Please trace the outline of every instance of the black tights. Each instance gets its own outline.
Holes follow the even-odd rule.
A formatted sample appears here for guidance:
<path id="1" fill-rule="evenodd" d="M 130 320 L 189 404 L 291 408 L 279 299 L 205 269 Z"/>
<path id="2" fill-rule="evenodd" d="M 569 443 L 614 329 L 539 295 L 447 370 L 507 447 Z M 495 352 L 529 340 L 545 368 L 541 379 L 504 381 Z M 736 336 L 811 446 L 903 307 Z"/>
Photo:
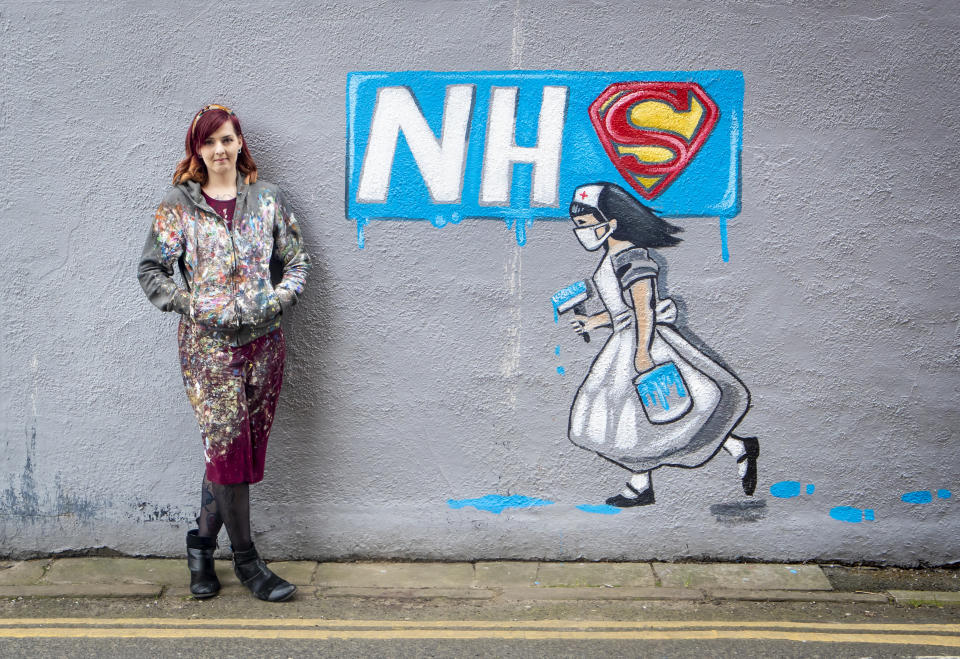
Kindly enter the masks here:
<path id="1" fill-rule="evenodd" d="M 249 484 L 245 483 L 228 485 L 214 483 L 204 476 L 202 484 L 201 509 L 198 521 L 200 537 L 216 538 L 221 528 L 225 525 L 234 551 L 244 551 L 250 549 L 252 545 L 250 521 L 249 494 Z"/>

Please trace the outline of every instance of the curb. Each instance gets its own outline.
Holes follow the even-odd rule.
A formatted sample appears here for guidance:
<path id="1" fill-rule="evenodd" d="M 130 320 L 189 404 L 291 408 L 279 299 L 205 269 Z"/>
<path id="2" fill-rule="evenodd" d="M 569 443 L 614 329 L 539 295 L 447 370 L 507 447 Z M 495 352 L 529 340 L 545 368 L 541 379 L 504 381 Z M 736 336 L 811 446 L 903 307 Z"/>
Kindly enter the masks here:
<path id="1" fill-rule="evenodd" d="M 163 586 L 154 584 L 55 584 L 45 585 L 0 586 L 0 598 L 6 599 L 29 598 L 148 598 L 155 599 L 160 597 L 163 591 Z"/>
<path id="2" fill-rule="evenodd" d="M 448 599 L 471 600 L 502 600 L 508 602 L 537 601 L 712 601 L 795 602 L 894 604 L 908 606 L 960 606 L 960 592 L 946 591 L 916 591 L 892 590 L 885 592 L 804 591 L 750 589 L 704 589 L 657 587 L 553 587 L 477 588 L 327 587 L 298 583 L 298 593 L 301 597 L 418 600 Z M 112 598 L 155 599 L 162 597 L 191 598 L 187 587 L 152 584 L 55 584 L 39 585 L 0 586 L 0 599 L 57 598 Z M 237 584 L 228 584 L 221 592 L 220 597 L 246 597 L 248 592 Z"/>
<path id="3" fill-rule="evenodd" d="M 899 590 L 889 590 L 890 595 L 898 604 L 902 604 L 910 606 L 919 606 L 923 605 L 932 606 L 960 606 L 960 592 L 944 591 L 921 591 Z"/>

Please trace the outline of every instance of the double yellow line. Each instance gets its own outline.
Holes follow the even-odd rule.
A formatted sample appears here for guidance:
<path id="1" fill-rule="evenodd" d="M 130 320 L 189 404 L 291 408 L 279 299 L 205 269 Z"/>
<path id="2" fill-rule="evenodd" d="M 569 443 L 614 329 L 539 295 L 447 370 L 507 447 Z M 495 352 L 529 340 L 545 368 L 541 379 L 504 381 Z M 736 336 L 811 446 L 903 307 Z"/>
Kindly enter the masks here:
<path id="1" fill-rule="evenodd" d="M 279 639 L 325 640 L 330 639 L 382 640 L 401 639 L 573 640 L 776 640 L 801 642 L 856 643 L 960 647 L 960 624 L 875 624 L 757 621 L 579 621 L 557 620 L 505 621 L 432 620 L 424 621 L 297 619 L 231 619 L 123 618 L 0 618 L 0 638 L 112 638 L 188 639 L 195 638 Z"/>

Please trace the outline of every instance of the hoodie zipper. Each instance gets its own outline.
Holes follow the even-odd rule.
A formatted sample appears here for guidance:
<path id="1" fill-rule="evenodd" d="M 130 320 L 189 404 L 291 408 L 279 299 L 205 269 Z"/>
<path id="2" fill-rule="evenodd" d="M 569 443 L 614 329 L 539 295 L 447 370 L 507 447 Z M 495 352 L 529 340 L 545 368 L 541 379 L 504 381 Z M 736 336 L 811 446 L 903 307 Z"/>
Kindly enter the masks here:
<path id="1" fill-rule="evenodd" d="M 236 329 L 239 330 L 242 326 L 242 316 L 238 301 L 238 292 L 236 282 L 238 260 L 236 247 L 230 226 L 227 225 L 226 219 L 209 206 L 201 194 L 202 209 L 210 211 L 224 227 L 230 240 L 231 249 L 232 265 L 230 276 L 230 282 L 236 318 Z M 238 186 L 234 216 L 235 221 L 238 215 L 237 211 L 240 207 L 240 190 Z"/>

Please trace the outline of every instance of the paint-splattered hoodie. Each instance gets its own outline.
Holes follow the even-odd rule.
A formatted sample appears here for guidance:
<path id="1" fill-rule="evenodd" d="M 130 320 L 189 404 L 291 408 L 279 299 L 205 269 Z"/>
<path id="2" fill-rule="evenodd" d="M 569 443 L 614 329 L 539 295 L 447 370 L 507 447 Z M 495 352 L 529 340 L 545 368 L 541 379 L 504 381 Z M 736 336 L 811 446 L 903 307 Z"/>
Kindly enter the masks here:
<path id="1" fill-rule="evenodd" d="M 235 345 L 243 345 L 279 327 L 281 313 L 295 304 L 302 292 L 310 263 L 297 222 L 277 186 L 261 181 L 248 185 L 238 175 L 236 207 L 230 232 L 225 220 L 212 209 L 203 197 L 200 184 L 192 181 L 171 187 L 158 208 L 143 250 L 138 270 L 139 281 L 150 301 L 163 311 L 176 311 Z M 284 265 L 282 279 L 275 288 L 271 283 L 270 262 L 273 255 Z M 172 278 L 174 264 L 178 264 L 187 289 L 180 288 Z"/>

